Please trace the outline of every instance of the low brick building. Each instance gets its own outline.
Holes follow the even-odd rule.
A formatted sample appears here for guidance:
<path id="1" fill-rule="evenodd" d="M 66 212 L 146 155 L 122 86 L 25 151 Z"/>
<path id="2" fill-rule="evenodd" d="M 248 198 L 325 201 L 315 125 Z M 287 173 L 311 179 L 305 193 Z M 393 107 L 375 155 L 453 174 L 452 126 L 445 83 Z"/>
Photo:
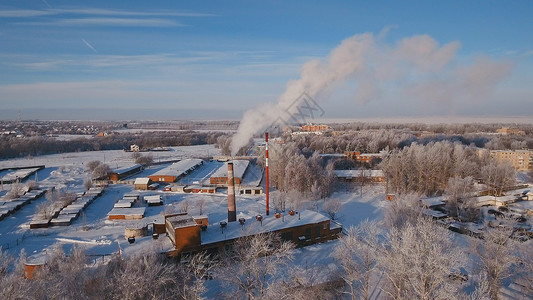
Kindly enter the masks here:
<path id="1" fill-rule="evenodd" d="M 282 213 L 266 216 L 259 216 L 251 218 L 240 218 L 240 222 L 226 222 L 226 220 L 205 226 L 207 219 L 197 219 L 183 214 L 167 217 L 165 221 L 166 232 L 176 248 L 169 255 L 177 255 L 202 251 L 214 253 L 221 251 L 228 245 L 233 243 L 239 238 L 256 235 L 256 234 L 273 232 L 279 234 L 283 240 L 292 242 L 296 245 L 301 247 L 334 239 L 339 238 L 342 231 L 342 226 L 319 213 L 307 210 L 298 212 Z"/>

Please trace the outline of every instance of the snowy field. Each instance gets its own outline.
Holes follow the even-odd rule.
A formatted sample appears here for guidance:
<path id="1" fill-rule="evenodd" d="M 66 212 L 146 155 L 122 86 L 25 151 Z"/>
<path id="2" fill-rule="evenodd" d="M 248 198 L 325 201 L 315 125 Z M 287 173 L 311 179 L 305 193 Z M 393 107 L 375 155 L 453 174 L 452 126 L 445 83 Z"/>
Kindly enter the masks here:
<path id="1" fill-rule="evenodd" d="M 131 153 L 120 150 L 108 150 L 106 151 L 96 151 L 78 152 L 46 155 L 33 157 L 5 160 L 0 161 L 0 168 L 16 167 L 32 165 L 44 165 L 48 167 L 73 166 L 83 166 L 83 163 L 95 160 L 101 161 L 109 165 L 112 169 L 126 167 L 135 164 Z M 215 148 L 214 145 L 199 145 L 195 146 L 170 147 L 170 151 L 142 152 L 143 155 L 150 154 L 154 157 L 154 162 L 187 158 L 206 157 L 220 155 L 220 150 Z"/>

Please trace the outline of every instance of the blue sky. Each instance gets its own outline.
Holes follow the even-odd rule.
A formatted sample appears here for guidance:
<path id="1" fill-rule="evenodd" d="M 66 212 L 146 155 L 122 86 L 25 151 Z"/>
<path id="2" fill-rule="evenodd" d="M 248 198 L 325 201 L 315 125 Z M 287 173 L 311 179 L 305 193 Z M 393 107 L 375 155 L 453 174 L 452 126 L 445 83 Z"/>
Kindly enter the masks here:
<path id="1" fill-rule="evenodd" d="M 379 89 L 375 100 L 369 97 L 362 101 L 353 101 L 367 74 L 363 72 L 343 79 L 326 92 L 315 95 L 329 118 L 400 117 L 438 115 L 515 116 L 533 116 L 533 2 L 529 1 L 53 1 L 27 1 L 5 0 L 0 3 L 0 119 L 15 119 L 20 109 L 23 118 L 46 119 L 239 119 L 245 111 L 266 103 L 275 103 L 284 92 L 288 81 L 300 79 L 302 66 L 311 59 L 324 60 L 342 41 L 355 35 L 371 34 L 375 43 L 372 50 L 384 53 L 396 48 L 406 39 L 423 35 L 440 49 L 450 45 L 455 49 L 441 72 L 451 74 L 480 62 L 467 82 L 444 86 L 457 87 L 457 93 L 470 93 L 466 86 L 473 81 L 490 79 L 479 84 L 473 97 L 442 93 L 441 98 L 454 98 L 448 102 L 428 93 L 404 93 L 406 85 L 397 93 L 402 77 L 371 83 Z M 409 88 L 418 80 L 449 80 L 451 76 L 433 72 L 421 74 L 410 70 Z M 371 68 L 387 56 L 379 56 L 368 63 Z M 484 72 L 484 62 L 496 67 Z M 488 92 L 478 93 L 486 84 Z M 394 64 L 405 64 L 401 59 Z"/>

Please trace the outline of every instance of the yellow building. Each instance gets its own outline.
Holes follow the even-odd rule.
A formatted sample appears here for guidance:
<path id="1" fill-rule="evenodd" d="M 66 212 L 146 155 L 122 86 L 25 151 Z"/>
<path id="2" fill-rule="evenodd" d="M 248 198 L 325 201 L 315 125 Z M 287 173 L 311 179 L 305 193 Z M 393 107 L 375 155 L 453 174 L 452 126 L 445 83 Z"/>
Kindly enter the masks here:
<path id="1" fill-rule="evenodd" d="M 526 150 L 492 150 L 490 153 L 491 158 L 493 158 L 499 161 L 506 161 L 510 162 L 515 169 L 519 171 L 526 171 L 530 169 L 532 161 L 532 151 Z"/>
<path id="2" fill-rule="evenodd" d="M 503 127 L 499 129 L 498 128 L 497 133 L 507 135 L 525 135 L 525 132 L 522 130 L 520 130 L 517 128 Z"/>

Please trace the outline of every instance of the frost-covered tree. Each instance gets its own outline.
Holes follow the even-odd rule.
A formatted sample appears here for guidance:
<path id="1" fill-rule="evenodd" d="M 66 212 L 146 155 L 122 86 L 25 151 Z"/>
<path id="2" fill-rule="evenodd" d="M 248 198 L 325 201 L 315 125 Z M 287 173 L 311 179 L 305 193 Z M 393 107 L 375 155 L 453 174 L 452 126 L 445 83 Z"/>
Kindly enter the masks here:
<path id="1" fill-rule="evenodd" d="M 135 159 L 135 163 L 138 164 L 140 164 L 145 167 L 150 165 L 153 164 L 153 156 L 150 154 L 146 155 L 140 155 Z"/>
<path id="2" fill-rule="evenodd" d="M 102 163 L 93 170 L 92 174 L 95 179 L 106 177 L 110 171 L 110 167 L 106 164 Z"/>
<path id="3" fill-rule="evenodd" d="M 84 187 L 87 191 L 88 190 L 93 186 L 92 180 L 90 178 L 86 178 L 84 181 Z"/>
<path id="4" fill-rule="evenodd" d="M 456 216 L 461 222 L 465 214 L 468 210 L 473 209 L 473 204 L 474 178 L 469 176 L 465 178 L 458 177 L 454 177 L 449 179 L 445 190 L 446 198 L 446 203 L 448 210 L 452 216 Z"/>
<path id="5" fill-rule="evenodd" d="M 464 254 L 457 245 L 453 242 L 451 233 L 427 218 L 418 218 L 415 223 L 409 223 L 401 228 L 393 227 L 386 236 L 387 243 L 380 254 L 380 264 L 388 283 L 383 290 L 393 299 L 448 299 L 455 298 L 459 291 L 457 287 L 450 282 L 449 275 L 463 265 Z"/>
<path id="6" fill-rule="evenodd" d="M 332 220 L 334 220 L 337 215 L 342 209 L 342 203 L 337 199 L 327 199 L 324 204 L 323 209 Z"/>
<path id="7" fill-rule="evenodd" d="M 388 187 L 396 193 L 415 192 L 421 195 L 439 195 L 444 192 L 446 186 L 449 178 L 456 176 L 464 177 L 477 175 L 477 171 L 478 158 L 474 151 L 461 145 L 452 143 L 447 141 L 441 142 L 433 142 L 426 145 L 418 144 L 414 143 L 400 150 L 395 150 L 384 158 L 380 165 L 386 175 L 388 182 Z"/>
<path id="8" fill-rule="evenodd" d="M 422 215 L 420 204 L 420 197 L 415 193 L 409 193 L 407 194 L 397 195 L 395 200 L 391 201 L 388 205 L 385 211 L 384 218 L 384 224 L 391 228 L 394 227 L 400 228 L 409 223 L 415 223 L 418 218 Z"/>
<path id="9" fill-rule="evenodd" d="M 10 189 L 6 194 L 7 199 L 14 199 L 24 195 L 25 191 L 24 192 L 24 187 L 21 183 L 17 182 L 12 184 Z"/>
<path id="10" fill-rule="evenodd" d="M 204 213 L 204 209 L 206 201 L 204 198 L 201 198 L 199 199 L 195 202 L 199 212 L 199 215 L 203 215 Z"/>
<path id="11" fill-rule="evenodd" d="M 368 299 L 372 289 L 371 283 L 372 277 L 375 273 L 378 266 L 378 258 L 380 254 L 381 246 L 379 240 L 382 230 L 375 221 L 370 221 L 366 220 L 361 223 L 355 228 L 351 227 L 347 230 L 347 234 L 340 239 L 338 245 L 335 249 L 334 255 L 343 272 L 341 276 L 348 288 L 348 293 L 353 300 L 358 299 Z"/>
<path id="12" fill-rule="evenodd" d="M 273 233 L 263 233 L 252 236 L 244 237 L 237 240 L 232 249 L 222 256 L 222 264 L 220 272 L 221 279 L 229 286 L 226 293 L 228 297 L 235 297 L 239 299 L 261 299 L 265 297 L 271 289 L 276 289 L 276 281 L 281 279 L 276 278 L 292 258 L 292 250 L 294 246 L 291 242 L 282 241 L 279 236 Z"/>
<path id="13" fill-rule="evenodd" d="M 180 212 L 183 213 L 188 213 L 189 207 L 190 205 L 189 200 L 185 199 L 181 201 L 178 206 L 179 206 Z"/>
<path id="14" fill-rule="evenodd" d="M 86 166 L 89 171 L 92 172 L 96 169 L 95 168 L 102 164 L 102 162 L 100 161 L 96 161 L 96 160 L 94 161 L 90 161 L 86 163 Z"/>
<path id="15" fill-rule="evenodd" d="M 30 180 L 26 182 L 25 186 L 28 191 L 35 190 L 39 189 L 39 185 L 38 182 L 37 182 L 33 180 Z"/>
<path id="16" fill-rule="evenodd" d="M 498 294 L 502 284 L 503 280 L 511 276 L 511 267 L 518 262 L 517 253 L 518 248 L 516 242 L 512 237 L 513 231 L 513 222 L 510 220 L 506 220 L 507 227 L 490 228 L 486 227 L 483 233 L 483 239 L 471 239 L 471 247 L 477 258 L 479 274 L 485 276 L 487 283 L 491 299 L 498 299 Z"/>
<path id="17" fill-rule="evenodd" d="M 516 170 L 508 162 L 504 162 L 500 163 L 495 160 L 490 160 L 488 164 L 482 167 L 480 171 L 480 175 L 484 182 L 488 187 L 492 195 L 499 196 L 503 195 L 503 190 L 515 184 L 516 180 Z"/>

